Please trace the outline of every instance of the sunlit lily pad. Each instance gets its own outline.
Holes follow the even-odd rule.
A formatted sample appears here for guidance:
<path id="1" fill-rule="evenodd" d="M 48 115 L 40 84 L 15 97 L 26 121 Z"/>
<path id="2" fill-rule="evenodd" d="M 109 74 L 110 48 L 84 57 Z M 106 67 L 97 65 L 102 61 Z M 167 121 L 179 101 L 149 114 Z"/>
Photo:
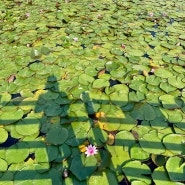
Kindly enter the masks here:
<path id="1" fill-rule="evenodd" d="M 156 134 L 153 130 L 153 132 L 151 132 L 147 134 L 143 135 L 143 136 L 139 141 L 140 144 L 143 150 L 149 153 L 157 154 L 161 154 L 161 153 L 165 152 L 165 148 L 161 142 L 161 139 L 157 136 L 157 132 Z"/>
<path id="2" fill-rule="evenodd" d="M 70 168 L 71 172 L 76 176 L 76 178 L 80 180 L 80 181 L 85 180 L 95 171 L 97 167 L 96 165 L 97 161 L 95 157 L 96 156 L 85 157 L 85 155 L 79 155 L 75 156 L 72 160 L 72 162 Z"/>
<path id="3" fill-rule="evenodd" d="M 6 158 L 5 158 L 8 163 L 9 164 L 14 163 L 18 163 L 22 162 L 28 157 L 29 153 L 29 149 L 27 144 L 23 142 L 20 142 L 16 144 L 9 147 L 7 150 L 5 156 L 6 154 Z"/>
<path id="4" fill-rule="evenodd" d="M 4 128 L 0 128 L 0 132 L 1 138 L 0 139 L 0 143 L 4 143 L 7 139 L 8 137 L 8 133 Z"/>
<path id="5" fill-rule="evenodd" d="M 1 123 L 2 124 L 10 124 L 15 122 L 21 119 L 24 113 L 23 112 L 21 109 L 17 109 L 16 111 L 16 109 L 12 111 L 10 109 L 10 113 L 9 111 L 5 111 L 0 115 Z"/>
<path id="6" fill-rule="evenodd" d="M 141 164 L 141 163 L 142 162 L 134 160 L 136 161 L 130 161 L 128 162 L 124 165 L 123 165 L 122 169 L 126 176 L 130 182 L 134 180 L 139 180 L 145 182 L 146 184 L 150 184 L 151 182 L 151 181 L 150 177 L 145 176 L 151 174 L 150 168 L 145 164 Z"/>
<path id="7" fill-rule="evenodd" d="M 154 74 L 159 77 L 164 78 L 168 78 L 172 76 L 174 75 L 172 74 L 174 73 L 170 72 L 170 70 L 163 68 L 159 68 L 155 70 Z"/>
<path id="8" fill-rule="evenodd" d="M 152 177 L 156 185 L 162 185 L 160 184 L 169 185 L 182 185 L 182 183 L 178 182 L 170 181 L 168 174 L 166 170 L 163 166 L 156 168 L 152 174 Z"/>
<path id="9" fill-rule="evenodd" d="M 169 95 L 163 95 L 158 98 L 162 101 L 162 103 L 164 108 L 171 109 L 179 108 L 182 107 L 182 101 L 180 99 L 173 97 L 175 96 Z"/>
<path id="10" fill-rule="evenodd" d="M 185 163 L 184 163 L 182 158 L 175 156 L 176 157 L 171 157 L 167 160 L 166 164 L 166 168 L 169 176 L 172 181 L 184 181 L 185 179 L 184 173 Z"/>
<path id="11" fill-rule="evenodd" d="M 184 155 L 185 153 L 185 149 L 184 145 L 185 141 L 185 136 L 178 134 L 170 134 L 168 135 L 163 138 L 163 142 L 166 148 L 171 151 L 175 154 L 177 154 Z"/>

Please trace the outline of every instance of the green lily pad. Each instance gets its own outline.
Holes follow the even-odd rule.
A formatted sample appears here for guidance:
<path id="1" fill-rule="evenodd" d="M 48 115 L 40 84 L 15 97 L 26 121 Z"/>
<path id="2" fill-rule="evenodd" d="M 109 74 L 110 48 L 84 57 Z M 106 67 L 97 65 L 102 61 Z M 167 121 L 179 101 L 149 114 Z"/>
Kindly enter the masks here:
<path id="1" fill-rule="evenodd" d="M 165 148 L 161 142 L 161 140 L 158 136 L 156 132 L 153 131 L 153 132 L 148 133 L 144 135 L 143 136 L 139 141 L 140 144 L 143 150 L 151 154 L 160 154 L 164 152 L 165 152 Z"/>
<path id="2" fill-rule="evenodd" d="M 1 124 L 10 124 L 15 122 L 21 119 L 24 113 L 23 112 L 21 109 L 14 109 L 12 112 L 10 108 L 10 112 L 8 111 L 1 112 L 3 113 L 0 115 Z"/>
<path id="3" fill-rule="evenodd" d="M 160 184 L 167 185 L 183 185 L 183 183 L 170 181 L 168 174 L 165 168 L 163 167 L 165 166 L 161 166 L 161 167 L 156 168 L 152 174 L 152 178 L 156 185 L 162 185 Z"/>
<path id="4" fill-rule="evenodd" d="M 83 85 L 89 85 L 90 82 L 91 84 L 94 80 L 94 78 L 86 74 L 83 74 L 79 76 L 79 83 Z"/>
<path id="5" fill-rule="evenodd" d="M 5 142 L 6 141 L 8 137 L 8 133 L 4 128 L 0 128 L 0 136 L 1 134 L 0 140 L 0 144 Z"/>
<path id="6" fill-rule="evenodd" d="M 120 56 L 124 54 L 122 53 L 124 53 L 122 49 L 116 48 L 112 48 L 111 50 L 111 54 L 117 55 Z"/>
<path id="7" fill-rule="evenodd" d="M 166 161 L 165 156 L 161 155 L 156 155 L 152 154 L 151 158 L 154 163 L 158 166 L 163 166 L 164 165 Z"/>
<path id="8" fill-rule="evenodd" d="M 180 99 L 173 97 L 175 96 L 169 95 L 163 95 L 159 97 L 159 100 L 161 100 L 164 108 L 170 109 L 181 108 L 182 106 L 182 101 Z"/>
<path id="9" fill-rule="evenodd" d="M 185 82 L 183 82 L 183 79 L 185 79 L 180 77 L 180 76 L 172 76 L 168 78 L 168 83 L 173 86 L 177 88 L 184 88 L 185 86 Z"/>
<path id="10" fill-rule="evenodd" d="M 126 150 L 125 152 L 123 146 L 115 146 L 117 145 L 111 146 L 107 145 L 106 147 L 108 151 L 109 151 L 112 156 L 111 160 L 110 169 L 116 172 L 120 173 L 122 172 L 121 168 L 121 164 L 126 162 L 126 161 L 130 160 L 130 157 L 128 152 Z"/>
<path id="11" fill-rule="evenodd" d="M 40 128 L 40 123 L 39 119 L 33 117 L 29 117 L 28 115 L 28 117 L 22 120 L 17 123 L 16 124 L 15 126 L 16 132 L 24 136 L 29 135 L 30 135 L 34 134 L 38 132 Z"/>
<path id="12" fill-rule="evenodd" d="M 185 149 L 184 145 L 185 141 L 185 136 L 178 134 L 170 134 L 166 136 L 163 139 L 163 143 L 168 150 L 169 150 L 175 154 L 185 155 Z"/>
<path id="13" fill-rule="evenodd" d="M 55 145 L 59 145 L 64 143 L 67 139 L 68 137 L 68 133 L 67 129 L 62 127 L 63 126 L 56 124 L 58 125 L 52 125 L 46 135 L 46 141 L 51 144 Z"/>
<path id="14" fill-rule="evenodd" d="M 156 76 L 163 78 L 168 78 L 172 76 L 173 76 L 173 72 L 172 74 L 171 71 L 167 69 L 163 68 L 159 68 L 155 70 L 154 73 Z"/>
<path id="15" fill-rule="evenodd" d="M 122 170 L 125 174 L 129 181 L 132 182 L 134 180 L 139 180 L 145 182 L 146 184 L 150 184 L 151 183 L 151 179 L 146 175 L 150 175 L 151 173 L 150 169 L 146 164 L 142 164 L 140 163 L 142 162 L 134 160 L 136 161 L 131 161 L 127 162 L 124 166 L 123 164 Z"/>
<path id="16" fill-rule="evenodd" d="M 7 93 L 2 93 L 0 96 L 0 107 L 3 106 L 5 106 L 11 99 L 11 95 Z"/>
<path id="17" fill-rule="evenodd" d="M 166 92 L 167 93 L 177 90 L 175 89 L 177 88 L 165 82 L 163 82 L 160 84 L 160 88 Z"/>
<path id="18" fill-rule="evenodd" d="M 118 105 L 121 107 L 127 105 L 128 101 L 128 96 L 129 90 L 127 86 L 123 84 L 118 84 L 120 85 L 115 85 L 114 88 L 115 91 L 114 92 L 110 94 L 110 100 L 111 100 L 113 104 Z"/>
<path id="19" fill-rule="evenodd" d="M 125 151 L 129 151 L 130 149 L 136 142 L 134 137 L 133 134 L 128 131 L 120 131 L 120 132 L 116 134 L 115 141 L 115 145 L 118 146 L 123 146 Z"/>
<path id="20" fill-rule="evenodd" d="M 88 181 L 88 183 L 89 185 L 93 185 L 108 184 L 117 184 L 118 182 L 117 178 L 116 177 L 115 173 L 110 170 L 106 169 L 105 171 L 101 172 L 96 172 L 92 174 L 94 175 L 91 175 Z"/>
<path id="21" fill-rule="evenodd" d="M 1 163 L 0 170 L 1 172 L 5 172 L 7 170 L 8 166 L 7 162 L 3 159 L 0 158 L 0 165 Z"/>
<path id="22" fill-rule="evenodd" d="M 16 144 L 9 147 L 6 152 L 5 156 L 5 160 L 9 163 L 8 164 L 14 163 L 18 163 L 22 162 L 28 157 L 29 153 L 29 148 L 27 144 L 23 142 L 20 142 Z"/>
<path id="23" fill-rule="evenodd" d="M 32 49 L 31 54 L 30 52 L 30 57 L 33 59 L 39 59 L 42 55 L 42 53 L 37 49 Z"/>
<path id="24" fill-rule="evenodd" d="M 130 150 L 130 155 L 132 159 L 141 160 L 141 161 L 149 159 L 150 156 L 149 153 L 145 152 L 140 146 L 139 144 L 136 144 L 132 146 Z"/>
<path id="25" fill-rule="evenodd" d="M 96 170 L 97 166 L 96 167 L 97 162 L 96 158 L 93 156 L 85 157 L 85 155 L 78 155 L 73 158 L 71 163 L 70 170 L 76 177 L 79 181 L 85 180 L 90 177 L 95 170 Z"/>
<path id="26" fill-rule="evenodd" d="M 166 168 L 169 176 L 172 181 L 185 181 L 184 171 L 185 169 L 185 163 L 184 163 L 182 158 L 175 156 L 176 157 L 171 157 L 167 160 L 166 164 Z"/>
<path id="27" fill-rule="evenodd" d="M 49 161 L 48 158 L 48 156 L 45 144 L 43 143 L 38 143 L 37 145 L 36 143 L 35 154 L 35 160 L 39 163 L 44 163 L 45 161 L 45 163 Z"/>
<path id="28" fill-rule="evenodd" d="M 110 85 L 109 81 L 108 81 L 105 79 L 97 79 L 93 82 L 93 86 L 92 84 L 93 88 L 99 88 L 108 87 Z"/>
<path id="29" fill-rule="evenodd" d="M 107 141 L 108 137 L 107 133 L 103 130 L 102 130 L 99 128 L 91 128 L 90 131 L 89 131 L 87 136 L 88 136 L 90 143 L 94 144 L 92 145 L 100 146 L 102 145 Z"/>

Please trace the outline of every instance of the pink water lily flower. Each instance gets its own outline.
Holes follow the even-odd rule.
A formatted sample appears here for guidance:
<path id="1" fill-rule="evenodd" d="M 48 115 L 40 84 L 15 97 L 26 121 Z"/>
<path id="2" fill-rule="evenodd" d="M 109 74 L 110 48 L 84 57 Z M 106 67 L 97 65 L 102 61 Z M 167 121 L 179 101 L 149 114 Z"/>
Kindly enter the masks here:
<path id="1" fill-rule="evenodd" d="M 121 46 L 124 50 L 126 46 L 123 44 Z"/>
<path id="2" fill-rule="evenodd" d="M 79 38 L 75 37 L 72 39 L 76 42 L 79 40 L 77 39 Z"/>
<path id="3" fill-rule="evenodd" d="M 26 17 L 29 17 L 30 15 L 30 13 L 26 13 Z"/>
<path id="4" fill-rule="evenodd" d="M 90 145 L 86 147 L 86 152 L 85 153 L 87 156 L 88 157 L 92 155 L 93 155 L 97 154 L 98 150 L 97 150 L 96 146 L 92 146 L 90 143 Z"/>
<path id="5" fill-rule="evenodd" d="M 151 17 L 155 16 L 154 15 L 153 12 L 150 12 L 149 15 Z"/>

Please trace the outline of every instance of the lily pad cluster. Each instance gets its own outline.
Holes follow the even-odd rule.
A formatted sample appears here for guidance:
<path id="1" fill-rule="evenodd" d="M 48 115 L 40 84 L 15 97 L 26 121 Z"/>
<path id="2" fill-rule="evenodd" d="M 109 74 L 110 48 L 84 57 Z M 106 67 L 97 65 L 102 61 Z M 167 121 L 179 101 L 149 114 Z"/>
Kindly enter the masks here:
<path id="1" fill-rule="evenodd" d="M 176 184 L 180 185 L 185 183 L 185 68 L 184 4 L 182 0 L 163 2 L 165 1 L 124 1 L 120 0 L 96 1 L 87 0 L 79 1 L 47 1 L 33 0 L 26 1 L 21 0 L 17 1 L 5 1 L 0 7 L 0 51 L 1 55 L 0 66 L 0 184 L 48 184 L 80 185 L 91 184 L 118 184 L 147 185 Z M 87 145 L 94 145 L 99 153 L 87 157 L 85 153 Z"/>

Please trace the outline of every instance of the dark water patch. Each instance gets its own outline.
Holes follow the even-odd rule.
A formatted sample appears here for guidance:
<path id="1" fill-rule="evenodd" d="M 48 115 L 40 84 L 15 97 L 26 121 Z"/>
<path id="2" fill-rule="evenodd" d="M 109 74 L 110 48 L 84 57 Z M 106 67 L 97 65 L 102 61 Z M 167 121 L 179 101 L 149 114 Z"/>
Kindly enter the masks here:
<path id="1" fill-rule="evenodd" d="M 169 36 L 168 31 L 167 33 L 166 31 L 165 36 Z"/>
<path id="2" fill-rule="evenodd" d="M 156 32 L 154 31 L 149 31 L 153 37 L 156 37 Z"/>
<path id="3" fill-rule="evenodd" d="M 154 164 L 154 162 L 150 159 L 145 162 L 143 163 L 147 165 L 148 165 L 152 172 L 156 169 L 155 168 L 159 167 L 158 166 Z"/>
<path id="4" fill-rule="evenodd" d="M 157 29 L 159 25 L 157 24 L 155 24 L 154 27 L 155 28 Z"/>
<path id="5" fill-rule="evenodd" d="M 21 97 L 21 94 L 19 93 L 15 93 L 17 94 L 11 94 L 11 99 L 15 99 L 16 98 Z"/>
<path id="6" fill-rule="evenodd" d="M 81 46 L 83 49 L 88 48 L 84 45 L 86 44 L 81 44 Z"/>
<path id="7" fill-rule="evenodd" d="M 149 72 L 148 75 L 154 75 L 154 73 L 153 72 Z"/>
<path id="8" fill-rule="evenodd" d="M 33 95 L 34 94 L 39 90 L 37 88 L 36 90 L 32 91 Z"/>
<path id="9" fill-rule="evenodd" d="M 32 64 L 35 63 L 39 63 L 43 61 L 39 60 L 36 60 L 34 61 L 29 63 L 26 67 L 28 67 Z"/>
<path id="10" fill-rule="evenodd" d="M 56 47 L 62 47 L 62 44 L 58 44 L 57 42 Z"/>
<path id="11" fill-rule="evenodd" d="M 40 132 L 38 136 L 38 137 L 43 136 L 47 135 L 46 134 L 42 132 Z"/>
<path id="12" fill-rule="evenodd" d="M 131 185 L 131 184 L 125 177 L 121 182 L 120 181 L 118 185 Z"/>
<path id="13" fill-rule="evenodd" d="M 35 153 L 33 153 L 29 154 L 29 156 L 23 161 L 26 162 L 30 159 L 34 160 L 35 158 Z"/>
<path id="14" fill-rule="evenodd" d="M 141 120 L 137 119 L 137 125 L 141 125 L 143 120 Z"/>
<path id="15" fill-rule="evenodd" d="M 171 26 L 174 22 L 175 21 L 174 18 L 170 18 L 170 20 L 169 24 L 171 24 Z"/>
<path id="16" fill-rule="evenodd" d="M 146 53 L 142 56 L 146 58 L 150 58 L 148 54 Z"/>
<path id="17" fill-rule="evenodd" d="M 153 49 L 155 48 L 155 46 L 149 45 L 150 48 Z"/>
<path id="18" fill-rule="evenodd" d="M 113 85 L 121 84 L 118 80 L 114 80 L 110 79 L 109 81 L 110 83 L 110 87 L 115 86 Z"/>
<path id="19" fill-rule="evenodd" d="M 9 147 L 19 142 L 19 139 L 11 137 L 10 133 L 8 133 L 8 139 L 6 140 L 7 141 L 1 144 L 0 143 L 0 147 Z"/>

